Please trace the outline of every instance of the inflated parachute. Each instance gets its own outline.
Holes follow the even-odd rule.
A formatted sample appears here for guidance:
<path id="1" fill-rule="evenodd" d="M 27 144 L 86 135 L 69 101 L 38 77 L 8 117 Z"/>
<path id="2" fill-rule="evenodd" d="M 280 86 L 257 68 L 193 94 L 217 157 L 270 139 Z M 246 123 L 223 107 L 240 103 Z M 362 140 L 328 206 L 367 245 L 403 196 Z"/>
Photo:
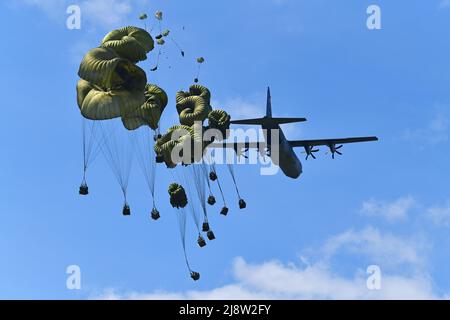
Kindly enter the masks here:
<path id="1" fill-rule="evenodd" d="M 202 129 L 196 126 L 175 125 L 168 129 L 166 133 L 164 134 L 156 141 L 154 149 L 157 155 L 157 162 L 164 162 L 168 168 L 174 168 L 178 164 L 184 161 L 185 164 L 192 163 L 200 160 L 202 156 L 202 139 L 201 135 Z M 191 150 L 191 155 L 189 156 L 181 153 L 185 150 Z M 175 147 L 178 152 L 176 159 L 173 154 Z"/>
<path id="2" fill-rule="evenodd" d="M 177 111 L 179 115 L 179 119 L 181 124 L 191 126 L 197 121 L 203 122 L 207 118 L 209 113 L 212 111 L 212 107 L 210 105 L 210 101 L 211 95 L 209 89 L 203 86 L 199 85 L 192 85 L 188 92 L 180 91 L 176 94 L 176 105 Z"/>
<path id="3" fill-rule="evenodd" d="M 123 215 L 130 215 L 130 210 L 126 198 L 131 165 L 131 151 L 129 137 L 125 134 L 124 127 L 129 130 L 134 130 L 142 126 L 147 126 L 153 129 L 157 128 L 162 111 L 167 103 L 167 96 L 162 89 L 154 85 L 148 85 L 145 72 L 134 63 L 147 59 L 147 53 L 153 49 L 154 45 L 151 35 L 145 30 L 140 28 L 130 26 L 112 31 L 105 36 L 100 47 L 92 49 L 83 57 L 78 72 L 80 79 L 77 84 L 77 102 L 81 113 L 84 118 L 97 122 L 102 134 L 99 144 L 109 164 L 121 187 L 124 197 Z M 80 190 L 80 194 L 87 194 L 88 190 L 86 182 L 84 177 Z M 87 165 L 86 157 L 87 152 L 84 146 L 85 172 Z M 121 121 L 121 128 L 117 127 L 117 120 Z M 84 133 L 83 141 L 87 140 Z"/>
<path id="4" fill-rule="evenodd" d="M 130 130 L 134 130 L 144 125 L 148 125 L 151 129 L 156 130 L 158 129 L 159 121 L 163 111 L 167 104 L 168 99 L 166 94 L 164 90 L 157 86 L 153 84 L 147 84 L 145 87 L 144 97 L 145 95 L 145 101 L 142 105 L 137 108 L 132 109 L 121 117 L 125 127 Z"/>
<path id="5" fill-rule="evenodd" d="M 156 85 L 152 84 L 147 84 L 145 88 L 145 102 L 141 109 L 147 111 L 151 113 L 150 120 L 147 124 L 154 130 L 158 129 L 159 121 L 162 114 L 168 102 L 168 98 L 166 92 Z"/>
<path id="6" fill-rule="evenodd" d="M 155 151 L 157 155 L 157 162 L 164 162 L 168 168 L 174 168 L 178 163 L 188 164 L 200 162 L 208 145 L 216 139 L 220 140 L 226 138 L 230 124 L 230 117 L 224 110 L 213 110 L 210 103 L 211 99 L 211 94 L 208 88 L 195 84 L 189 87 L 189 91 L 179 91 L 176 95 L 176 108 L 179 115 L 180 125 L 176 125 L 169 128 L 167 132 L 158 139 L 155 145 Z M 206 141 L 205 136 L 205 129 L 217 129 L 221 135 L 213 134 L 211 140 Z M 190 156 L 171 153 L 175 150 L 179 152 L 189 150 Z M 208 127 L 203 127 L 203 122 L 208 118 Z M 211 197 L 209 203 L 216 202 Z"/>
<path id="7" fill-rule="evenodd" d="M 229 136 L 229 131 L 230 121 L 231 119 L 228 113 L 223 110 L 217 109 L 216 110 L 212 110 L 208 115 L 208 128 L 211 129 L 215 129 L 217 130 L 221 133 L 222 139 L 227 139 Z"/>
<path id="8" fill-rule="evenodd" d="M 128 26 L 123 28 L 117 29 L 112 31 L 105 36 L 102 42 L 103 47 L 112 49 L 120 56 L 134 63 L 145 60 L 147 59 L 147 55 L 154 47 L 154 42 L 150 34 L 146 30 L 132 26 Z"/>

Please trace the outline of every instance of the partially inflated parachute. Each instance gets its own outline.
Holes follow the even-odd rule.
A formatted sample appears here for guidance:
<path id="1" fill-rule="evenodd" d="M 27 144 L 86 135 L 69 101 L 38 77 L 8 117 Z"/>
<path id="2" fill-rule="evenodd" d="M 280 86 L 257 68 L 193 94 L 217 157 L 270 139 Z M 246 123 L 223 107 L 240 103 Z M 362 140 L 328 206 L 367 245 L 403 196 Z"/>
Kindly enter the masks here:
<path id="1" fill-rule="evenodd" d="M 147 59 L 147 55 L 154 47 L 154 42 L 150 34 L 146 30 L 131 26 L 130 26 L 119 29 L 113 30 L 105 36 L 102 42 L 102 46 L 104 47 L 113 49 L 117 54 L 129 60 L 134 63 L 145 60 Z"/>

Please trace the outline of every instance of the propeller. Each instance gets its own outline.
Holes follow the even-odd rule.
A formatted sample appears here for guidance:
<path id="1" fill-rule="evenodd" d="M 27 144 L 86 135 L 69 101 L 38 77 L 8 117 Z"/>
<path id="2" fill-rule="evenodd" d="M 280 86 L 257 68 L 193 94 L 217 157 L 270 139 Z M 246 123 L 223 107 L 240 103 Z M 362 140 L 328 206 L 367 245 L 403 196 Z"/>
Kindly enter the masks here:
<path id="1" fill-rule="evenodd" d="M 258 147 L 258 151 L 260 155 L 264 160 L 265 162 L 266 156 L 270 157 L 270 149 L 266 147 Z"/>
<path id="2" fill-rule="evenodd" d="M 242 149 L 237 147 L 236 145 L 234 148 L 234 149 L 238 157 L 242 156 L 247 159 L 249 157 L 244 153 L 248 152 L 249 148 L 248 147 L 243 150 Z"/>
<path id="3" fill-rule="evenodd" d="M 335 144 L 331 144 L 329 145 L 328 146 L 330 150 L 331 155 L 332 153 L 332 159 L 335 159 L 335 153 L 340 154 L 338 155 L 342 155 L 342 153 L 338 150 L 344 146 L 342 145 L 340 145 L 336 147 L 336 145 Z"/>
<path id="4" fill-rule="evenodd" d="M 319 151 L 319 149 L 313 149 L 314 146 L 305 146 L 305 151 L 301 152 L 304 153 L 306 153 L 306 157 L 305 159 L 306 161 L 309 157 L 310 156 L 314 159 L 316 159 L 315 155 L 313 154 Z"/>

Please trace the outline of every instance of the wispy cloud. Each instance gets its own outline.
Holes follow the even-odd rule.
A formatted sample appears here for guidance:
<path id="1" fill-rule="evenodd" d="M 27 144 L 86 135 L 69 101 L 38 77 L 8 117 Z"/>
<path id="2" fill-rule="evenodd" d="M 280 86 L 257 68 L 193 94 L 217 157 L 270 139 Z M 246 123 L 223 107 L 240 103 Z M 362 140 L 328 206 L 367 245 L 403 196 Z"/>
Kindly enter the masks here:
<path id="1" fill-rule="evenodd" d="M 320 252 L 328 259 L 342 253 L 362 255 L 365 256 L 370 260 L 387 267 L 394 268 L 408 265 L 421 270 L 426 264 L 426 253 L 429 247 L 425 240 L 417 236 L 410 238 L 404 238 L 388 233 L 383 233 L 379 230 L 373 227 L 368 227 L 358 231 L 350 230 L 332 237 L 325 243 Z"/>
<path id="2" fill-rule="evenodd" d="M 439 6 L 442 8 L 446 8 L 450 7 L 450 0 L 441 0 Z"/>
<path id="3" fill-rule="evenodd" d="M 426 215 L 428 216 L 435 225 L 445 227 L 450 227 L 450 203 L 446 204 L 448 205 L 442 206 L 434 206 L 427 209 Z"/>
<path id="4" fill-rule="evenodd" d="M 433 117 L 428 123 L 425 127 L 417 129 L 410 129 L 406 130 L 403 134 L 403 139 L 420 145 L 426 144 L 431 145 L 435 145 L 440 143 L 444 143 L 448 142 L 449 138 L 450 118 L 450 108 L 441 106 L 442 107 L 437 108 Z"/>
<path id="5" fill-rule="evenodd" d="M 413 241 L 390 234 L 385 234 L 374 228 L 370 227 L 359 231 L 347 231 L 332 237 L 326 241 L 318 251 L 327 253 L 314 264 L 296 263 L 285 263 L 275 260 L 269 261 L 259 264 L 251 264 L 241 257 L 235 258 L 232 268 L 234 280 L 230 284 L 208 290 L 197 290 L 181 292 L 154 291 L 149 293 L 127 292 L 121 292 L 109 289 L 93 298 L 100 299 L 431 299 L 437 297 L 433 290 L 432 282 L 423 268 L 423 246 L 417 245 L 417 241 Z M 397 271 L 382 272 L 381 290 L 368 290 L 366 284 L 367 277 L 364 266 L 356 270 L 353 276 L 343 276 L 334 271 L 329 257 L 344 253 L 369 255 L 376 263 L 392 261 L 398 266 Z M 417 271 L 412 275 L 407 275 L 401 272 L 405 264 Z"/>
<path id="6" fill-rule="evenodd" d="M 406 219 L 410 211 L 414 206 L 416 202 L 412 196 L 405 196 L 407 197 L 402 197 L 392 202 L 388 202 L 371 199 L 367 201 L 363 202 L 362 206 L 360 211 L 363 215 L 375 217 L 380 217 L 385 219 L 389 222 L 394 222 Z"/>
<path id="7" fill-rule="evenodd" d="M 265 116 L 265 102 L 260 104 L 255 103 L 245 99 L 237 97 L 227 99 L 223 102 L 218 100 L 212 101 L 213 106 L 217 108 L 222 108 L 226 111 L 231 115 L 232 119 L 238 119 L 257 118 Z M 282 125 L 283 132 L 285 133 L 288 138 L 293 137 L 298 137 L 302 132 L 298 124 L 293 123 L 291 124 L 286 124 Z M 287 114 L 277 115 L 278 116 L 290 117 Z M 273 110 L 275 114 L 277 110 Z"/>
<path id="8" fill-rule="evenodd" d="M 90 23 L 100 24 L 100 25 L 108 27 L 116 27 L 123 23 L 132 11 L 131 2 L 128 0 L 84 0 L 80 6 L 83 14 L 89 19 Z"/>

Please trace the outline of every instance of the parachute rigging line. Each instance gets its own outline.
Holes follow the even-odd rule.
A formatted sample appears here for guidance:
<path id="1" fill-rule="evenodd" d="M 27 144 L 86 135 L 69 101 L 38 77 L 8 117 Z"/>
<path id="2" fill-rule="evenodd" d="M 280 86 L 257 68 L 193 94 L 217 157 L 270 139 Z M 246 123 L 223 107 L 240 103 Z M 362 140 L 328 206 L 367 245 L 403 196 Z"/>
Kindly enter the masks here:
<path id="1" fill-rule="evenodd" d="M 80 194 L 84 195 L 88 195 L 88 188 L 86 178 L 87 171 L 88 167 L 92 164 L 100 152 L 101 148 L 101 141 L 95 143 L 97 139 L 98 130 L 97 129 L 96 122 L 88 120 L 82 116 L 82 140 L 83 162 L 83 177 L 82 182 L 80 186 Z M 89 123 L 89 128 L 87 128 L 87 123 Z"/>
<path id="2" fill-rule="evenodd" d="M 239 193 L 239 190 L 237 185 L 234 171 L 233 164 L 227 163 L 227 166 L 232 177 L 238 197 L 239 208 L 242 209 L 246 208 L 246 203 Z"/>
<path id="3" fill-rule="evenodd" d="M 186 246 L 186 208 L 184 207 L 180 207 L 175 210 L 176 212 L 177 220 L 179 228 L 181 242 L 186 265 L 190 273 L 191 277 L 195 281 L 199 279 L 200 275 L 198 272 L 193 271 L 190 265 L 187 253 Z M 173 172 L 171 172 L 172 178 L 175 180 L 175 178 Z M 204 241 L 199 232 L 199 242 L 201 237 L 204 243 Z M 190 203 L 190 199 L 189 198 L 188 203 L 189 204 Z M 176 171 L 176 175 L 179 176 L 177 172 Z M 181 181 L 179 179 L 175 181 L 179 181 Z M 197 227 L 199 231 L 199 227 L 197 226 Z"/>
<path id="4" fill-rule="evenodd" d="M 127 192 L 132 163 L 132 151 L 130 147 L 131 143 L 130 138 L 127 134 L 126 129 L 121 124 L 120 119 L 113 119 L 115 120 L 101 121 L 99 124 L 102 130 L 104 143 L 102 145 L 102 151 L 122 191 L 124 198 L 124 209 L 128 206 L 127 201 Z"/>
<path id="5" fill-rule="evenodd" d="M 226 202 L 222 188 L 219 180 L 219 176 L 217 174 L 216 168 L 214 163 L 213 162 L 210 166 L 210 170 L 216 175 L 216 179 L 217 183 L 223 202 L 224 207 L 226 207 Z"/>
<path id="6" fill-rule="evenodd" d="M 137 157 L 139 165 L 143 174 L 148 187 L 152 196 L 152 217 L 157 211 L 155 201 L 155 189 L 156 167 L 156 156 L 154 150 L 154 140 L 151 136 L 151 128 L 147 126 L 144 126 L 133 131 L 133 139 L 135 150 Z"/>

